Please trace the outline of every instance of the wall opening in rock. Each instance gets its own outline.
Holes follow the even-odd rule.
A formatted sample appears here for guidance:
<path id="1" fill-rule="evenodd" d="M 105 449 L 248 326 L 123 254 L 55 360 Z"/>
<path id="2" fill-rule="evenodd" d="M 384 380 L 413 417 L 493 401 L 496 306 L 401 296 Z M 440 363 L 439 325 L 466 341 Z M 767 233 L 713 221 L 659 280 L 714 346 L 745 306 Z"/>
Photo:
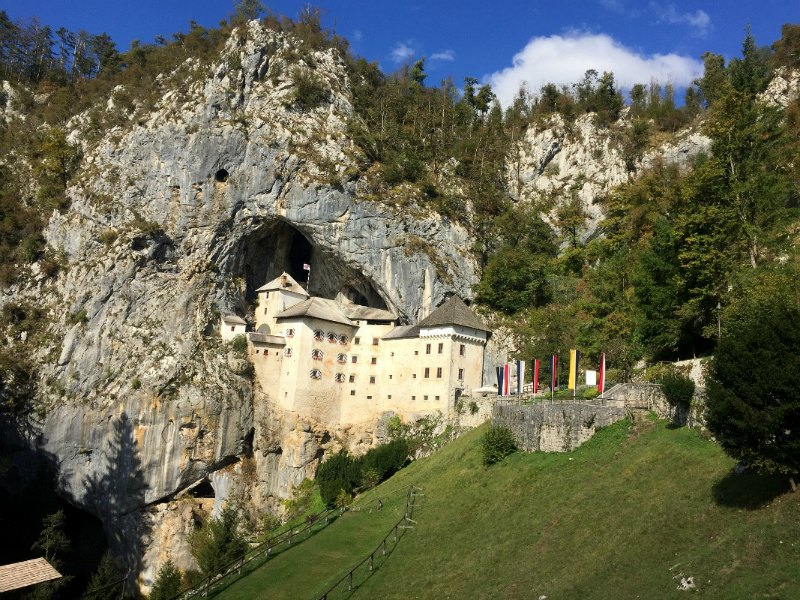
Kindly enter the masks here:
<path id="1" fill-rule="evenodd" d="M 191 497 L 196 498 L 215 498 L 215 493 L 213 487 L 208 478 L 204 479 L 198 484 L 191 489 L 188 493 Z"/>
<path id="2" fill-rule="evenodd" d="M 253 301 L 256 296 L 255 290 L 285 271 L 308 290 L 311 295 L 378 308 L 387 309 L 387 303 L 370 280 L 356 269 L 349 266 L 344 258 L 313 244 L 309 236 L 282 219 L 277 219 L 264 224 L 240 241 L 235 271 L 246 280 L 246 300 Z M 307 264 L 311 266 L 309 282 L 309 272 L 303 268 Z"/>
<path id="3" fill-rule="evenodd" d="M 228 181 L 229 174 L 226 169 L 219 169 L 215 174 L 215 181 L 219 183 L 224 183 Z"/>

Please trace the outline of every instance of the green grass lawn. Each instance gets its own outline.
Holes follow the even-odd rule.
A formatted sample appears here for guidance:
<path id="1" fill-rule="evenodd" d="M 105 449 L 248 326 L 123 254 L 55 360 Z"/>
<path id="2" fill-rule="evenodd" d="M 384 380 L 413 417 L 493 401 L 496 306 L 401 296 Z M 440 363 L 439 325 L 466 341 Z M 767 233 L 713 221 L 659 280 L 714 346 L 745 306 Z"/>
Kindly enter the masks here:
<path id="1" fill-rule="evenodd" d="M 307 540 L 277 555 L 256 570 L 231 583 L 211 596 L 220 599 L 284 599 L 313 598 L 318 596 L 356 564 L 369 554 L 404 513 L 407 487 L 395 490 L 390 482 L 386 482 L 378 494 L 377 488 L 354 503 L 350 512 L 346 512 L 333 523 L 315 534 Z M 380 511 L 376 510 L 378 497 L 382 499 L 383 505 Z"/>
<path id="2" fill-rule="evenodd" d="M 800 598 L 800 494 L 784 493 L 788 486 L 784 480 L 730 474 L 733 463 L 714 443 L 687 429 L 670 429 L 664 422 L 646 421 L 632 426 L 624 421 L 602 431 L 576 451 L 568 454 L 517 453 L 487 470 L 481 463 L 480 438 L 484 428 L 468 433 L 427 459 L 417 461 L 359 500 L 366 507 L 379 496 L 387 500 L 383 511 L 348 514 L 303 544 L 279 556 L 220 595 L 225 598 L 312 598 L 372 549 L 402 512 L 405 491 L 411 484 L 423 487 L 424 494 L 415 512 L 416 528 L 405 535 L 384 564 L 356 588 L 352 598 L 589 598 L 593 599 L 682 598 L 694 594 L 677 590 L 681 577 L 693 577 L 698 595 L 707 598 Z"/>

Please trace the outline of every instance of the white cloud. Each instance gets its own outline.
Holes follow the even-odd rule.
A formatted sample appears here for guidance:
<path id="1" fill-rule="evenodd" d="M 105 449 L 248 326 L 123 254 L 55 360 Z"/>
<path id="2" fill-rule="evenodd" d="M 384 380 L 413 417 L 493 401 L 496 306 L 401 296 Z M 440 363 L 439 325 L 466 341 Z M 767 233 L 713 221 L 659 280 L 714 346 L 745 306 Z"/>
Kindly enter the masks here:
<path id="1" fill-rule="evenodd" d="M 450 49 L 434 53 L 430 57 L 430 61 L 434 62 L 436 61 L 451 62 L 455 60 L 455 52 Z"/>
<path id="2" fill-rule="evenodd" d="M 655 2 L 650 2 L 651 9 L 655 12 L 659 22 L 663 22 L 671 24 L 686 24 L 693 28 L 698 36 L 704 36 L 711 25 L 711 20 L 709 15 L 704 11 L 699 9 L 694 12 L 679 12 L 674 5 L 661 5 Z"/>
<path id="3" fill-rule="evenodd" d="M 513 65 L 486 77 L 503 106 L 509 106 L 523 82 L 535 94 L 543 84 L 550 83 L 571 85 L 581 80 L 588 69 L 594 69 L 601 73 L 605 71 L 613 72 L 618 86 L 628 88 L 637 83 L 648 83 L 653 78 L 663 83 L 670 82 L 677 87 L 687 86 L 702 73 L 702 63 L 687 56 L 667 54 L 642 55 L 624 46 L 607 35 L 582 32 L 573 32 L 561 36 L 557 35 L 534 38 L 518 53 L 513 57 Z"/>
<path id="4" fill-rule="evenodd" d="M 413 48 L 407 44 L 399 41 L 392 50 L 391 55 L 392 60 L 397 64 L 400 64 L 408 60 L 414 56 L 415 52 Z"/>

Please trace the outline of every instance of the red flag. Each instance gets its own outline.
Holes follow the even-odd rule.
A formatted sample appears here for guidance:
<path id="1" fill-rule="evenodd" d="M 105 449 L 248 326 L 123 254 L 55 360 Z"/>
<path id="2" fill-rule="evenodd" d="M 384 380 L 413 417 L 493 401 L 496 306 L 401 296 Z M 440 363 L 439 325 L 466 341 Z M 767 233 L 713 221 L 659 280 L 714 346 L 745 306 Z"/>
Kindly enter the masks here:
<path id="1" fill-rule="evenodd" d="M 504 366 L 504 377 L 503 396 L 510 396 L 510 365 L 506 363 Z"/>
<path id="2" fill-rule="evenodd" d="M 602 395 L 604 391 L 605 383 L 605 353 L 601 353 L 601 358 L 600 363 L 598 383 L 598 392 Z"/>
<path id="3" fill-rule="evenodd" d="M 554 390 L 557 385 L 557 367 L 558 359 L 557 355 L 552 355 L 551 360 L 551 382 L 550 387 L 551 391 Z"/>
<path id="4" fill-rule="evenodd" d="M 534 359 L 533 385 L 533 392 L 534 396 L 538 391 L 539 381 L 539 371 L 540 363 L 539 359 Z"/>

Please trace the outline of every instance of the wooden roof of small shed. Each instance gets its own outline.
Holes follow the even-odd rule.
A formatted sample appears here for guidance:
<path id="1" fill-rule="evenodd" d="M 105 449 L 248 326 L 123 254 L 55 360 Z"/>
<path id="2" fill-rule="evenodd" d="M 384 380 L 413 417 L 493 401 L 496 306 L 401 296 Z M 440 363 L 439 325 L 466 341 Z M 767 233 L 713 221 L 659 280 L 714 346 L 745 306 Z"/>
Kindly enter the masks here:
<path id="1" fill-rule="evenodd" d="M 0 593 L 23 588 L 62 577 L 63 576 L 43 558 L 34 559 L 0 566 Z"/>

